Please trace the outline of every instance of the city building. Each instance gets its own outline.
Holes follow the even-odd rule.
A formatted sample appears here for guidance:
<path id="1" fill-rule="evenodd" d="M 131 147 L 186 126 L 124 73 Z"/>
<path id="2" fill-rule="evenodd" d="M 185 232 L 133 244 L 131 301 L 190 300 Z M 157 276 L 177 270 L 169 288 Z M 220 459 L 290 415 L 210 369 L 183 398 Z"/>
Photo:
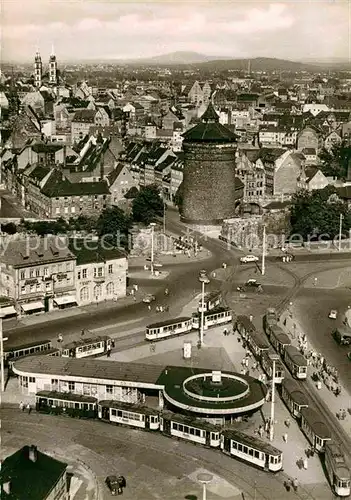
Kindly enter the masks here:
<path id="1" fill-rule="evenodd" d="M 84 305 L 95 302 L 99 302 L 109 300 L 116 300 L 126 296 L 126 286 L 128 266 L 128 262 L 125 253 L 120 250 L 108 245 L 105 241 L 103 246 L 97 241 L 80 240 L 70 240 L 69 247 L 72 253 L 76 256 L 75 275 L 75 280 L 77 293 L 76 295 L 78 305 Z"/>
<path id="2" fill-rule="evenodd" d="M 36 446 L 33 445 L 29 446 L 25 446 L 3 460 L 1 464 L 0 478 L 1 488 L 1 500 L 69 500 L 70 496 L 69 493 L 67 473 L 67 464 L 56 459 L 38 450 Z"/>
<path id="3" fill-rule="evenodd" d="M 237 136 L 226 127 L 219 123 L 219 118 L 211 102 L 201 118 L 201 122 L 183 134 L 184 164 L 183 189 L 183 205 L 181 217 L 184 222 L 202 224 L 216 224 L 234 215 L 235 207 L 235 156 Z"/>
<path id="4" fill-rule="evenodd" d="M 42 62 L 39 50 L 37 50 L 35 58 L 34 69 L 34 83 L 36 88 L 40 88 L 42 84 Z"/>
<path id="5" fill-rule="evenodd" d="M 15 303 L 18 314 L 29 314 L 47 311 L 58 308 L 63 304 L 76 305 L 75 261 L 76 257 L 69 249 L 64 239 L 52 236 L 44 238 L 34 237 L 24 239 L 16 237 L 3 237 L 2 244 L 0 295 L 13 299 Z"/>

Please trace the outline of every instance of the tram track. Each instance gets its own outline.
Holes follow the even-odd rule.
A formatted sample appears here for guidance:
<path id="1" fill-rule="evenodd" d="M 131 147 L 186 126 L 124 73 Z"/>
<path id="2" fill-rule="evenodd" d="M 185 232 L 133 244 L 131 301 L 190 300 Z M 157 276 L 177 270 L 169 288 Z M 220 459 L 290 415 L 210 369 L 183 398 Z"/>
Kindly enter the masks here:
<path id="1" fill-rule="evenodd" d="M 235 472 L 230 462 L 243 464 L 246 468 L 246 464 L 221 454 L 219 450 L 207 449 L 213 453 L 213 460 L 198 451 L 203 450 L 202 446 L 191 443 L 181 442 L 189 450 L 181 451 L 177 448 L 178 441 L 173 439 L 175 446 L 171 447 L 169 451 L 165 449 L 162 443 L 173 438 L 157 434 L 159 441 L 152 440 L 146 443 L 144 439 L 138 439 L 137 445 L 139 451 L 146 454 L 149 449 L 156 453 L 176 457 L 183 461 L 189 461 L 189 456 L 194 463 L 200 462 L 198 466 L 203 466 L 243 491 L 244 495 L 259 500 L 272 500 L 272 492 L 263 484 L 265 479 L 269 476 L 269 482 L 274 481 L 281 490 L 285 480 L 290 478 L 283 472 L 274 473 L 257 470 L 258 481 L 249 481 L 241 471 Z M 41 415 L 39 421 L 24 421 L 20 418 L 13 418 L 14 408 L 1 408 L 2 415 L 3 431 L 11 435 L 12 431 L 6 431 L 6 423 L 21 429 L 24 435 L 28 434 L 24 427 L 36 430 L 40 429 L 40 436 L 47 438 L 52 438 L 52 433 L 45 422 L 46 418 Z M 119 428 L 112 426 L 108 428 L 111 424 L 106 424 L 106 433 L 104 431 L 105 423 L 99 422 L 99 429 L 97 433 L 94 432 L 94 442 L 97 436 L 106 437 L 115 444 L 118 449 L 125 444 L 124 439 L 112 434 Z M 66 417 L 56 417 L 50 416 L 50 423 L 54 417 L 59 422 L 58 428 L 62 428 L 65 434 L 74 432 L 71 426 L 79 423 Z M 302 486 L 301 486 L 295 495 L 298 500 L 320 500 Z M 80 445 L 79 432 L 74 438 L 74 442 Z M 101 458 L 100 454 L 88 447 L 89 452 Z M 86 434 L 82 433 L 84 443 L 86 440 Z M 281 494 L 277 493 L 276 499 L 282 498 Z M 134 436 L 129 436 L 132 441 Z M 92 424 L 97 422 L 91 420 Z"/>

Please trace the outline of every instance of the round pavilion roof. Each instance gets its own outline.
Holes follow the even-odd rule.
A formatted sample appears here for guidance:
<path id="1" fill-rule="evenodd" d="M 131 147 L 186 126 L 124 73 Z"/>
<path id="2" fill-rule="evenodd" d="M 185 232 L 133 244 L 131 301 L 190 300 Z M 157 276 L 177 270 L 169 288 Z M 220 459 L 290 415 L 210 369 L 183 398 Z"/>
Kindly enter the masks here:
<path id="1" fill-rule="evenodd" d="M 184 141 L 189 142 L 202 142 L 233 143 L 237 143 L 237 135 L 225 126 L 219 123 L 219 117 L 214 108 L 211 101 L 201 118 L 199 123 L 183 134 Z"/>

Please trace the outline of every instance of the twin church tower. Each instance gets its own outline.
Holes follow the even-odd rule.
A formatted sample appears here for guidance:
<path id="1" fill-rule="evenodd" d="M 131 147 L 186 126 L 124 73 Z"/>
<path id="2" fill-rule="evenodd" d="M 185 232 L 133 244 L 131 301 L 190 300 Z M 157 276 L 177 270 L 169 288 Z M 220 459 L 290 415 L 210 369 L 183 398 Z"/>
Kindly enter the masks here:
<path id="1" fill-rule="evenodd" d="M 42 84 L 43 72 L 43 66 L 41 56 L 38 49 L 35 56 L 34 69 L 34 75 L 35 87 L 40 88 Z M 57 84 L 58 77 L 57 72 L 57 62 L 53 47 L 52 50 L 49 61 L 49 84 L 53 85 Z"/>

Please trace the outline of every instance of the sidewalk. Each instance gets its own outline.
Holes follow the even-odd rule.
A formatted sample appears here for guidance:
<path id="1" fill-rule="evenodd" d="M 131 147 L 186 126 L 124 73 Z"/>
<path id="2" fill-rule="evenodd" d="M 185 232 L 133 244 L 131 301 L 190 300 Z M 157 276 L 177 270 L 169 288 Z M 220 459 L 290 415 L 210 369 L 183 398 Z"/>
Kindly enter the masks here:
<path id="1" fill-rule="evenodd" d="M 351 433 L 351 415 L 347 410 L 351 408 L 351 396 L 339 380 L 339 386 L 341 386 L 341 394 L 336 397 L 333 392 L 328 389 L 324 383 L 322 383 L 321 389 L 317 389 L 317 385 L 315 381 L 312 380 L 311 374 L 318 370 L 311 365 L 309 367 L 308 378 L 319 393 L 319 397 L 326 403 L 330 410 L 335 415 L 341 409 L 346 409 L 346 417 L 345 420 L 339 420 L 339 425 L 347 432 L 350 437 Z M 296 318 L 296 314 L 291 315 L 286 311 L 280 318 L 281 326 L 290 337 L 293 345 L 298 348 L 298 337 L 304 333 Z M 308 351 L 314 350 L 313 345 L 308 341 Z M 321 353 L 322 355 L 326 354 L 326 360 L 327 358 L 327 353 Z M 284 321 L 286 318 L 286 324 L 284 327 Z M 295 324 L 297 328 L 293 328 Z"/>

